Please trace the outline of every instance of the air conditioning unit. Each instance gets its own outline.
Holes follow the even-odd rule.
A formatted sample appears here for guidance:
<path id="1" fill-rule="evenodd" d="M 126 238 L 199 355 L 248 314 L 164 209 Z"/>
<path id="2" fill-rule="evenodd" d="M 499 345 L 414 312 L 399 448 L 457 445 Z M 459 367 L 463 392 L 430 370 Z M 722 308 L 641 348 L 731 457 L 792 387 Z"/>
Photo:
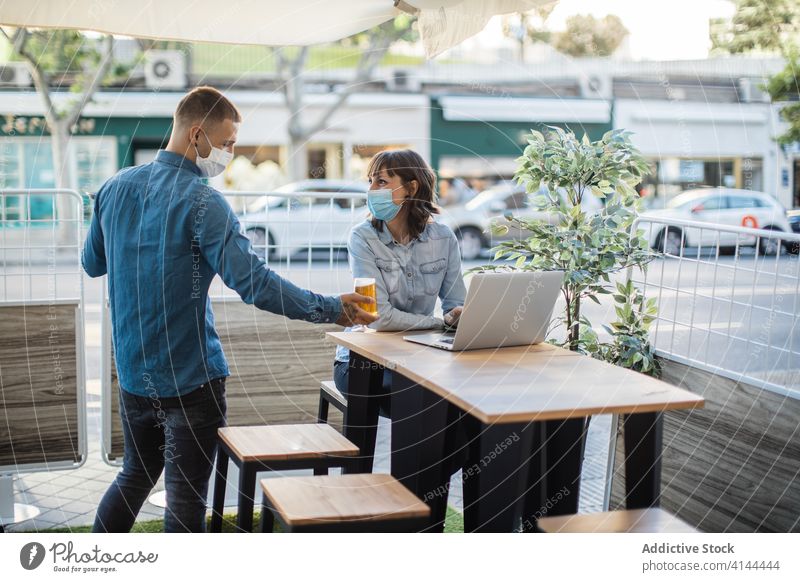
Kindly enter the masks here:
<path id="1" fill-rule="evenodd" d="M 761 81 L 756 79 L 746 78 L 739 78 L 737 85 L 738 87 L 739 101 L 745 103 L 769 103 L 771 99 L 768 93 L 760 89 L 759 85 Z"/>
<path id="2" fill-rule="evenodd" d="M 147 88 L 153 89 L 184 90 L 187 85 L 187 77 L 186 56 L 182 51 L 164 50 L 149 50 L 145 56 L 145 83 Z"/>
<path id="3" fill-rule="evenodd" d="M 586 75 L 580 77 L 579 81 L 581 97 L 589 99 L 611 99 L 613 96 L 613 90 L 612 79 L 610 75 Z"/>
<path id="4" fill-rule="evenodd" d="M 0 65 L 0 87 L 30 87 L 32 84 L 32 79 L 27 64 L 23 63 L 5 63 Z"/>
<path id="5" fill-rule="evenodd" d="M 420 81 L 413 70 L 407 69 L 393 69 L 386 81 L 387 89 L 391 91 L 404 92 L 419 92 L 421 87 Z"/>

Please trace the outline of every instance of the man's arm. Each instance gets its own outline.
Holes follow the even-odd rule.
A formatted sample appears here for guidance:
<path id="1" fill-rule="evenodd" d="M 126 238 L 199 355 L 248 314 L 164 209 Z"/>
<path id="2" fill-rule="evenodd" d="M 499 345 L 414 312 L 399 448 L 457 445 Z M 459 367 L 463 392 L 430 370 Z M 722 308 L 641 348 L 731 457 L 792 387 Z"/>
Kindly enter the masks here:
<path id="1" fill-rule="evenodd" d="M 242 233 L 238 219 L 230 207 L 219 194 L 209 188 L 204 188 L 200 192 L 192 210 L 192 227 L 199 240 L 200 251 L 212 268 L 219 274 L 226 285 L 238 293 L 245 303 L 254 305 L 259 309 L 283 315 L 292 319 L 299 319 L 317 323 L 336 322 L 342 313 L 342 302 L 338 297 L 324 296 L 298 287 L 268 268 L 253 251 L 250 240 Z"/>
<path id="2" fill-rule="evenodd" d="M 98 277 L 107 274 L 107 267 L 104 243 L 104 238 L 100 222 L 100 200 L 101 194 L 105 189 L 105 184 L 95 195 L 93 216 L 91 222 L 88 234 L 84 244 L 81 261 L 85 272 L 91 277 Z"/>

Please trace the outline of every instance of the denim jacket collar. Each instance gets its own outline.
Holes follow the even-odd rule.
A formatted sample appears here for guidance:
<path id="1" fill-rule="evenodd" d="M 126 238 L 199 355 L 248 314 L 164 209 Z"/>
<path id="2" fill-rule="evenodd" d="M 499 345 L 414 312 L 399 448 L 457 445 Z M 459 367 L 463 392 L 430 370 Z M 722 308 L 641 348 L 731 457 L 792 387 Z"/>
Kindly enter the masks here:
<path id="1" fill-rule="evenodd" d="M 380 241 L 384 244 L 388 246 L 394 242 L 393 236 L 389 230 L 385 222 L 381 221 L 382 229 L 377 231 L 377 235 Z M 428 225 L 426 224 L 425 228 L 420 234 L 417 238 L 420 242 L 425 242 L 429 239 L 428 229 Z"/>
<path id="2" fill-rule="evenodd" d="M 179 154 L 165 150 L 159 150 L 155 158 L 157 162 L 174 166 L 178 168 L 186 169 L 202 177 L 203 175 L 199 167 L 193 162 L 187 158 Z"/>

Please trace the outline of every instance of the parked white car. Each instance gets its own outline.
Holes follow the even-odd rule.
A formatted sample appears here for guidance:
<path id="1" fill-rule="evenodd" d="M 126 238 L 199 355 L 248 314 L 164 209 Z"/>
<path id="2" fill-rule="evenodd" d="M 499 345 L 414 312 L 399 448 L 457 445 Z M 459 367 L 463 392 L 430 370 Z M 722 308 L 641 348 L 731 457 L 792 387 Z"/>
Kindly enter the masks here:
<path id="1" fill-rule="evenodd" d="M 338 250 L 346 248 L 350 229 L 367 218 L 366 197 L 368 183 L 325 180 L 307 180 L 284 186 L 272 193 L 257 197 L 247 205 L 247 210 L 239 214 L 239 220 L 255 251 L 264 257 L 268 254 L 271 260 L 289 257 L 302 250 L 311 249 Z M 486 225 L 486 218 L 483 214 L 459 207 L 443 209 L 443 213 L 434 219 L 451 227 L 462 245 L 462 256 L 466 259 L 474 259 L 478 257 L 483 246 L 482 240 L 475 245 L 475 237 L 479 238 Z"/>
<path id="2" fill-rule="evenodd" d="M 681 244 L 685 247 L 719 246 L 724 248 L 735 247 L 738 239 L 739 246 L 755 246 L 757 236 L 743 236 L 711 229 L 685 228 L 646 222 L 647 217 L 703 222 L 729 226 L 741 226 L 787 232 L 791 232 L 785 208 L 771 195 L 762 192 L 718 187 L 697 189 L 686 191 L 669 201 L 666 208 L 642 213 L 640 223 L 648 235 L 651 247 L 667 254 L 678 256 L 681 252 Z M 759 252 L 773 255 L 781 249 L 780 242 L 776 239 L 761 237 L 759 244 Z"/>
<path id="3" fill-rule="evenodd" d="M 271 260 L 289 257 L 302 250 L 311 249 L 345 249 L 350 229 L 366 217 L 366 192 L 369 185 L 363 181 L 327 180 L 321 179 L 300 181 L 283 186 L 272 193 L 255 198 L 238 217 L 244 231 L 253 244 L 254 250 L 264 258 L 267 254 Z"/>
<path id="4" fill-rule="evenodd" d="M 503 216 L 510 211 L 514 216 L 532 220 L 540 220 L 552 223 L 555 217 L 553 213 L 540 209 L 539 201 L 548 193 L 544 187 L 534 194 L 526 193 L 525 187 L 508 180 L 483 191 L 463 206 L 444 207 L 441 221 L 452 227 L 461 244 L 462 258 L 467 259 L 477 258 L 483 248 L 490 247 L 503 240 L 523 238 L 529 234 L 511 225 Z M 589 195 L 582 200 L 582 207 L 589 212 L 599 211 L 604 206 L 597 196 Z M 492 223 L 508 226 L 510 231 L 504 236 L 490 234 L 490 228 Z"/>

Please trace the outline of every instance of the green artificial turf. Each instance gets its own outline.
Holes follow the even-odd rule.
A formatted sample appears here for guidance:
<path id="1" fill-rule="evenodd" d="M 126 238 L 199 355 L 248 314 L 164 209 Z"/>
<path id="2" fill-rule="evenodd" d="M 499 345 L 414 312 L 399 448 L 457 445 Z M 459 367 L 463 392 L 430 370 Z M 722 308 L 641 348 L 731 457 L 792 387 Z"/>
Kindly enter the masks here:
<path id="1" fill-rule="evenodd" d="M 444 533 L 463 533 L 463 515 L 452 508 L 448 506 L 445 522 Z M 136 523 L 131 531 L 134 533 L 163 533 L 163 519 L 157 519 L 155 520 L 141 521 Z M 39 530 L 40 533 L 89 533 L 92 526 L 78 526 L 76 527 L 57 528 L 44 530 Z M 231 533 L 236 531 L 235 524 L 236 518 L 235 514 L 225 514 L 223 521 L 222 533 Z M 258 529 L 259 525 L 260 513 L 255 511 L 254 518 L 254 532 Z M 207 522 L 207 527 L 210 522 L 210 517 Z M 279 526 L 277 526 L 275 531 L 279 531 Z"/>

